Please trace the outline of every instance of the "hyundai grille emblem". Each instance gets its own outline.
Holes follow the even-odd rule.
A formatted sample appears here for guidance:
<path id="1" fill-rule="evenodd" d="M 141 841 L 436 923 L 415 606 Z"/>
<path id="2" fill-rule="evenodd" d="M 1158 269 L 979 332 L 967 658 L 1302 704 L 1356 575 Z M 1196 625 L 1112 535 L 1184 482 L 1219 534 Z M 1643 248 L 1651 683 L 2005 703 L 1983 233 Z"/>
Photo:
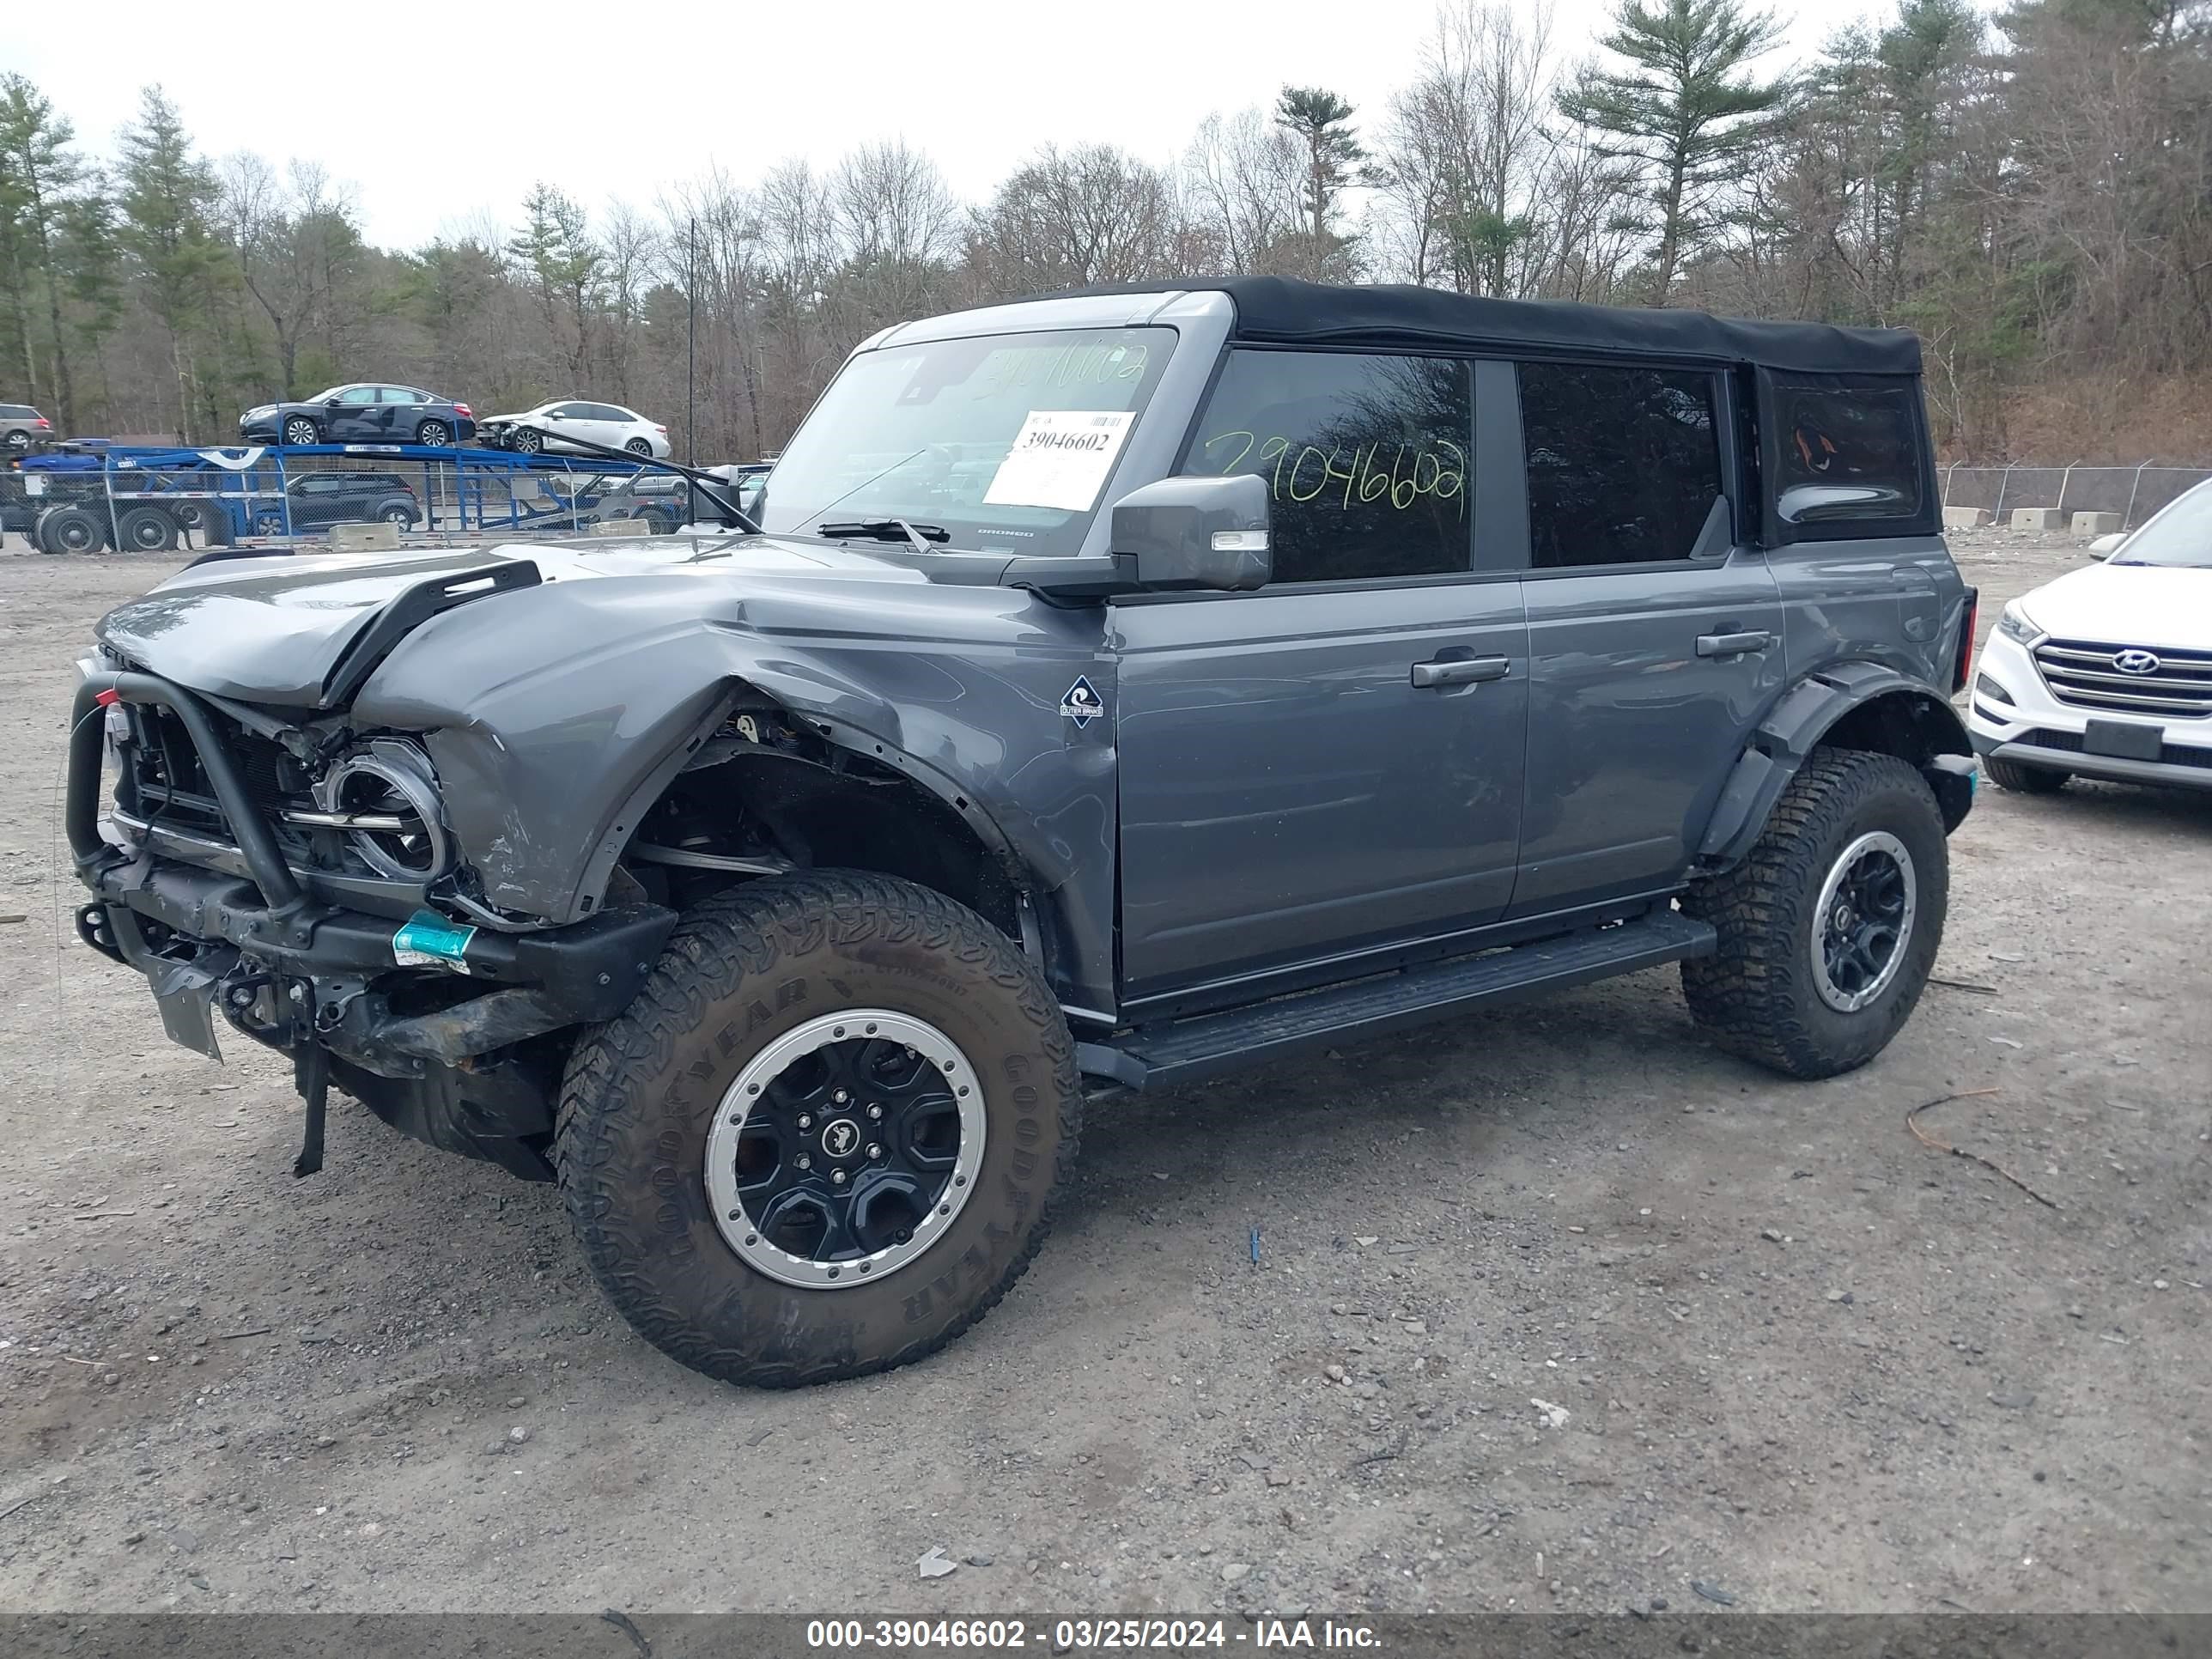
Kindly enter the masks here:
<path id="1" fill-rule="evenodd" d="M 2115 667 L 2124 673 L 2140 676 L 2155 673 L 2160 667 L 2160 659 L 2151 652 L 2138 648 L 2131 648 L 2117 653 L 2112 660 Z"/>

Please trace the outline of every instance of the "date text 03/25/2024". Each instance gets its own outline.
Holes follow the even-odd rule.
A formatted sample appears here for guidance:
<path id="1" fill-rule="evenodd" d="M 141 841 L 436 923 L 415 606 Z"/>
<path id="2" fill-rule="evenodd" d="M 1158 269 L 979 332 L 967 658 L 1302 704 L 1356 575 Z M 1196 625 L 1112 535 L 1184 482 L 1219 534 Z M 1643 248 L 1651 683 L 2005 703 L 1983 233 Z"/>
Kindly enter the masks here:
<path id="1" fill-rule="evenodd" d="M 902 1652 L 1043 1650 L 1053 1654 L 1213 1650 L 1377 1651 L 1381 1644 L 1371 1627 L 1355 1622 L 1325 1620 L 1265 1618 L 1253 1620 L 1248 1630 L 1219 1619 L 1082 1618 L 1040 1621 L 973 1618 L 926 1620 L 823 1620 L 809 1621 L 805 1638 L 811 1649 Z"/>

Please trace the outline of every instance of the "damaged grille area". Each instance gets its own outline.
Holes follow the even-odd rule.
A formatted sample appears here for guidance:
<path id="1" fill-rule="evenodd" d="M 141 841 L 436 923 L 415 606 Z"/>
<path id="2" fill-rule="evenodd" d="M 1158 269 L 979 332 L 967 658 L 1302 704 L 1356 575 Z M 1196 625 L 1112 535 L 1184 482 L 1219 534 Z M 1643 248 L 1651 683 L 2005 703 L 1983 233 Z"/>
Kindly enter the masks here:
<path id="1" fill-rule="evenodd" d="M 234 832 L 225 820 L 189 732 L 171 711 L 152 705 L 131 709 L 134 740 L 118 794 L 118 804 L 133 817 L 175 830 L 234 841 Z M 312 781 L 304 767 L 273 739 L 235 729 L 228 735 L 232 756 L 249 795 L 276 828 L 280 839 L 304 857 L 309 849 L 306 836 L 281 820 L 284 811 L 313 809 Z"/>

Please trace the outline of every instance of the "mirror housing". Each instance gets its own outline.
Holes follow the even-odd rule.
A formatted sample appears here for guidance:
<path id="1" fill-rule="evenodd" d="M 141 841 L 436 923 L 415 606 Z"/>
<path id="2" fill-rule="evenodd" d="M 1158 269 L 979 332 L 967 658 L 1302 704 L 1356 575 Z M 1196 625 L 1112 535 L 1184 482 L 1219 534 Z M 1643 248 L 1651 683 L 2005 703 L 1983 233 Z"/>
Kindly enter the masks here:
<path id="1" fill-rule="evenodd" d="M 1109 549 L 1116 557 L 1133 561 L 1137 585 L 1146 590 L 1254 591 L 1266 585 L 1272 573 L 1269 495 L 1266 480 L 1255 474 L 1221 477 L 1175 477 L 1143 485 L 1121 499 L 1112 509 Z"/>

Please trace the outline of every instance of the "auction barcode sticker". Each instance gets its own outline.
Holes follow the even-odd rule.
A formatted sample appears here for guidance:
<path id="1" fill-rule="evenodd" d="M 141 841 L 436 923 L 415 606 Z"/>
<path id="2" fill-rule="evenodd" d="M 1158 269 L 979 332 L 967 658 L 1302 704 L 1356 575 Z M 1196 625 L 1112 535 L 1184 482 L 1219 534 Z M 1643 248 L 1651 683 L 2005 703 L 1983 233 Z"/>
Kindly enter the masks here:
<path id="1" fill-rule="evenodd" d="M 1085 511 L 1092 507 L 1135 417 L 1132 411 L 1032 410 L 985 493 L 985 504 Z"/>

